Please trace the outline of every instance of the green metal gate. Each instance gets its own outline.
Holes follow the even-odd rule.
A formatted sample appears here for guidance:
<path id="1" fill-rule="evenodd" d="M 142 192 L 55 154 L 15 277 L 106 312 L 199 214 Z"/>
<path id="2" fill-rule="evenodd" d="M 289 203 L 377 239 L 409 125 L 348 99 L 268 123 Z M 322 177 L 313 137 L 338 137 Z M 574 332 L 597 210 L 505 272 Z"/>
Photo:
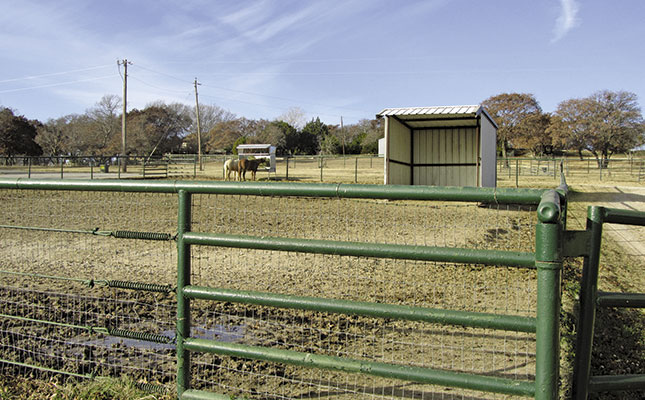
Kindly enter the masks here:
<path id="1" fill-rule="evenodd" d="M 229 394 L 220 394 L 194 389 L 190 355 L 204 352 L 250 360 L 395 379 L 404 382 L 439 385 L 481 391 L 531 397 L 538 399 L 554 399 L 558 398 L 560 288 L 563 251 L 562 241 L 568 238 L 565 229 L 566 203 L 566 187 L 550 190 L 361 185 L 212 182 L 70 181 L 6 179 L 0 181 L 0 188 L 26 190 L 161 193 L 178 194 L 178 214 L 177 235 L 172 237 L 177 243 L 177 318 L 176 322 L 177 394 L 180 399 L 230 398 Z M 536 315 L 530 317 L 513 315 L 384 303 L 292 295 L 258 290 L 238 290 L 192 285 L 192 254 L 198 247 L 230 248 L 350 257 L 371 257 L 379 259 L 442 262 L 467 265 L 496 266 L 534 270 L 537 276 L 537 298 Z M 516 379 L 331 355 L 191 337 L 191 318 L 195 310 L 190 303 L 196 300 L 233 303 L 243 305 L 259 305 L 280 310 L 312 310 L 318 312 L 393 320 L 443 324 L 466 327 L 535 334 L 536 347 L 534 380 Z M 276 237 L 265 235 L 232 234 L 193 231 L 194 196 L 203 194 L 294 198 L 373 199 L 387 201 L 418 201 L 469 202 L 500 205 L 529 205 L 537 208 L 537 222 L 535 228 L 535 251 L 531 252 L 452 247 Z"/>
<path id="2" fill-rule="evenodd" d="M 645 293 L 621 293 L 603 292 L 598 290 L 598 281 L 603 224 L 608 223 L 616 224 L 645 226 L 645 212 L 607 208 L 597 206 L 593 206 L 588 208 L 587 229 L 571 236 L 577 235 L 577 244 L 569 247 L 580 249 L 575 256 L 584 255 L 583 275 L 581 279 L 580 304 L 573 383 L 573 398 L 580 400 L 587 399 L 588 394 L 606 391 L 645 390 L 645 375 L 615 375 L 591 376 L 590 373 L 596 310 L 599 307 L 645 308 Z"/>

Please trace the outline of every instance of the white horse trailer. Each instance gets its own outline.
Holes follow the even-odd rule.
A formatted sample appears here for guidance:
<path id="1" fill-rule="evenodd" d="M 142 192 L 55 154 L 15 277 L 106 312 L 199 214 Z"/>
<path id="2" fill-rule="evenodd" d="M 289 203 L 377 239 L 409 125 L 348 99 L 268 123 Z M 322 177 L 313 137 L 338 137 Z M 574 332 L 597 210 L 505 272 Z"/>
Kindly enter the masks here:
<path id="1" fill-rule="evenodd" d="M 238 155 L 240 159 L 247 158 L 251 156 L 257 159 L 269 159 L 269 166 L 263 169 L 269 173 L 276 173 L 276 146 L 268 144 L 242 144 L 237 146 Z"/>

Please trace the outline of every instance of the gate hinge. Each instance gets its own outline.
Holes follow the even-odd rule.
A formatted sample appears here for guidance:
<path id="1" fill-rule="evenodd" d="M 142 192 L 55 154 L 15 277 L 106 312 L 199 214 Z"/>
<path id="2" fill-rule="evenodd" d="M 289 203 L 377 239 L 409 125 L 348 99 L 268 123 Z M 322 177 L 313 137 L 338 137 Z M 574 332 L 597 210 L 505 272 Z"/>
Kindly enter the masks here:
<path id="1" fill-rule="evenodd" d="M 588 256 L 590 252 L 591 236 L 591 231 L 563 231 L 562 257 L 575 257 Z"/>

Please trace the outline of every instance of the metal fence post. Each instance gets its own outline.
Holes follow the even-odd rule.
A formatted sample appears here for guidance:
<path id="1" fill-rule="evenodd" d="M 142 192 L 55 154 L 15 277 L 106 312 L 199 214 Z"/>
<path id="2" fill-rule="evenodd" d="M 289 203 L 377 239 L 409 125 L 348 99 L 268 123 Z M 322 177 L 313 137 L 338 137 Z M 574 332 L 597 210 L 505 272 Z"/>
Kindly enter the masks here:
<path id="1" fill-rule="evenodd" d="M 591 232 L 590 249 L 589 256 L 584 257 L 580 291 L 580 309 L 578 322 L 572 388 L 572 398 L 578 400 L 587 400 L 593 342 L 593 333 L 595 322 L 598 272 L 604 208 L 600 207 L 589 207 L 586 229 Z"/>
<path id="2" fill-rule="evenodd" d="M 285 180 L 289 180 L 289 156 L 285 157 L 286 163 L 286 175 Z"/>
<path id="3" fill-rule="evenodd" d="M 561 222 L 561 216 L 560 195 L 553 189 L 545 192 L 538 208 L 538 217 L 539 221 L 536 227 L 536 260 L 538 293 L 537 298 L 536 360 L 536 392 L 535 399 L 542 400 L 554 400 L 558 398 L 559 359 L 559 339 L 560 289 L 561 279 L 562 259 L 560 251 L 560 241 L 562 229 Z"/>
<path id="4" fill-rule="evenodd" d="M 357 183 L 357 179 L 358 163 L 358 156 L 355 160 L 355 183 Z"/>
<path id="5" fill-rule="evenodd" d="M 32 160 L 32 159 L 33 158 L 29 157 L 28 162 L 28 178 L 31 178 Z"/>
<path id="6" fill-rule="evenodd" d="M 184 347 L 184 340 L 190 337 L 190 299 L 184 297 L 183 291 L 184 287 L 190 285 L 191 263 L 191 254 L 190 245 L 185 243 L 184 238 L 184 234 L 191 231 L 191 194 L 184 190 L 179 190 L 179 197 L 178 224 L 177 247 L 177 289 L 176 293 L 177 299 L 177 323 L 176 342 L 177 364 L 177 386 L 178 398 L 181 398 L 183 392 L 190 388 L 190 382 L 191 378 L 190 369 L 190 354 Z"/>

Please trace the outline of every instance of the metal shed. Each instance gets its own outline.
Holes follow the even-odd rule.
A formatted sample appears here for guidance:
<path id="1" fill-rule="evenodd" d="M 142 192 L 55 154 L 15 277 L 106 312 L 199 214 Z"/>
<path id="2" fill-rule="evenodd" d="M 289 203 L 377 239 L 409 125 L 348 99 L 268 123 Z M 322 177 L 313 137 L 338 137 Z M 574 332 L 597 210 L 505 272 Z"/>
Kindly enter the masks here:
<path id="1" fill-rule="evenodd" d="M 385 184 L 453 186 L 496 187 L 496 147 L 497 125 L 484 108 L 478 105 L 464 106 L 419 107 L 409 108 L 386 108 L 376 115 L 385 118 Z"/>

